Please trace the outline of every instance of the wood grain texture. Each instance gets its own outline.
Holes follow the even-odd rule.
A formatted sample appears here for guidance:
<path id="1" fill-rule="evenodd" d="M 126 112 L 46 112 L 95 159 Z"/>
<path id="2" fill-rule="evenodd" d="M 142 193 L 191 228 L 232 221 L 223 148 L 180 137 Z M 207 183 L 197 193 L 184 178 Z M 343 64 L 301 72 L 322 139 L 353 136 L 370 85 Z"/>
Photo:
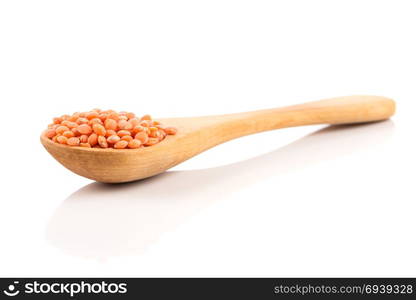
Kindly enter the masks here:
<path id="1" fill-rule="evenodd" d="M 275 129 L 316 124 L 344 124 L 370 122 L 384 120 L 392 116 L 395 111 L 395 102 L 389 98 L 374 96 L 348 96 L 312 102 L 288 107 L 225 115 L 183 118 L 159 119 L 165 125 L 178 127 L 178 133 L 173 136 L 169 136 L 160 143 L 150 147 L 135 149 L 104 149 L 77 147 L 72 147 L 55 143 L 41 134 L 41 142 L 49 153 L 65 167 L 77 174 L 97 181 L 111 183 L 128 182 L 156 175 L 202 152 L 217 145 L 242 136 Z"/>

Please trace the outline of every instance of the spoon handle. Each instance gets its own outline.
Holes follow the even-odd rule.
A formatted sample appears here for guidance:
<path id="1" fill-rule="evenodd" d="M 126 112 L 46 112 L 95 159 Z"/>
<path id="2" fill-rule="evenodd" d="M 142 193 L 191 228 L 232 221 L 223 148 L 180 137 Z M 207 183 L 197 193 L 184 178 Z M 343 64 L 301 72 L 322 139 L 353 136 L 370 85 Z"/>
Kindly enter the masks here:
<path id="1" fill-rule="evenodd" d="M 219 120 L 224 125 L 223 129 L 228 131 L 229 135 L 226 139 L 234 138 L 241 136 L 275 129 L 307 125 L 322 124 L 346 124 L 370 122 L 383 120 L 387 119 L 393 115 L 395 111 L 395 102 L 388 98 L 376 96 L 347 96 L 317 101 L 286 107 L 226 115 L 218 116 Z"/>

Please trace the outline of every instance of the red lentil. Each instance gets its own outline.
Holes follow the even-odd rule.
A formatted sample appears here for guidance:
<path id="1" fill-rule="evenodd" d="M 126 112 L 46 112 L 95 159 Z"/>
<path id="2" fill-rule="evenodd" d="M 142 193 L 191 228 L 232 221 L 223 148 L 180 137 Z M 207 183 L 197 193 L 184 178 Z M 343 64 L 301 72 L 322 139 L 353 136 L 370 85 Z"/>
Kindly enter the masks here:
<path id="1" fill-rule="evenodd" d="M 68 138 L 74 137 L 75 135 L 73 131 L 69 130 L 64 132 L 63 131 L 62 135 Z"/>
<path id="2" fill-rule="evenodd" d="M 118 143 L 116 142 L 120 141 L 120 137 L 117 135 L 112 135 L 108 137 L 107 140 L 108 143 L 113 144 Z"/>
<path id="3" fill-rule="evenodd" d="M 60 136 L 58 136 L 56 140 L 57 140 L 58 143 L 62 144 L 66 144 L 68 139 L 68 138 L 62 135 Z"/>
<path id="4" fill-rule="evenodd" d="M 135 136 L 135 139 L 140 140 L 142 144 L 146 144 L 149 138 L 147 134 L 143 131 L 142 132 L 138 132 Z"/>
<path id="5" fill-rule="evenodd" d="M 92 129 L 90 125 L 86 124 L 82 124 L 77 127 L 78 132 L 82 133 L 80 134 L 85 134 L 87 135 L 91 133 L 92 131 Z"/>
<path id="6" fill-rule="evenodd" d="M 129 141 L 133 140 L 133 137 L 129 135 L 125 135 L 121 137 L 121 140 L 124 140 L 129 142 Z"/>
<path id="7" fill-rule="evenodd" d="M 108 144 L 106 138 L 104 136 L 100 135 L 98 137 L 98 143 L 101 148 L 108 148 Z"/>
<path id="8" fill-rule="evenodd" d="M 122 149 L 127 147 L 128 143 L 128 142 L 124 140 L 120 140 L 120 141 L 115 144 L 114 143 L 114 148 L 117 149 Z"/>
<path id="9" fill-rule="evenodd" d="M 167 134 L 171 135 L 175 135 L 177 133 L 177 129 L 174 127 L 166 127 L 164 130 Z"/>
<path id="10" fill-rule="evenodd" d="M 56 129 L 56 133 L 59 134 L 63 134 L 64 132 L 69 130 L 69 128 L 65 126 L 60 126 Z"/>
<path id="11" fill-rule="evenodd" d="M 56 135 L 56 133 L 55 129 L 50 129 L 46 130 L 46 133 L 45 133 L 47 137 L 51 139 L 52 138 Z"/>
<path id="12" fill-rule="evenodd" d="M 117 121 L 116 121 L 113 119 L 106 119 L 104 125 L 105 123 L 105 128 L 108 130 L 113 130 L 113 131 L 117 130 Z"/>
<path id="13" fill-rule="evenodd" d="M 92 128 L 95 133 L 102 136 L 105 136 L 106 132 L 105 127 L 100 124 L 93 124 Z"/>
<path id="14" fill-rule="evenodd" d="M 128 148 L 135 149 L 140 148 L 142 144 L 141 144 L 140 140 L 135 139 L 131 139 L 128 144 Z"/>
<path id="15" fill-rule="evenodd" d="M 80 139 L 80 143 L 88 143 L 88 137 L 89 139 L 88 135 L 82 135 L 78 138 Z"/>
<path id="16" fill-rule="evenodd" d="M 67 144 L 71 146 L 78 146 L 80 143 L 80 139 L 77 137 L 72 137 L 67 140 Z"/>
<path id="17" fill-rule="evenodd" d="M 121 130 L 117 132 L 117 135 L 121 137 L 125 136 L 126 135 L 131 135 L 131 132 L 127 130 Z"/>
<path id="18" fill-rule="evenodd" d="M 98 141 L 98 137 L 97 134 L 94 133 L 92 134 L 88 137 L 88 141 L 87 142 L 92 146 L 93 146 L 97 145 Z"/>

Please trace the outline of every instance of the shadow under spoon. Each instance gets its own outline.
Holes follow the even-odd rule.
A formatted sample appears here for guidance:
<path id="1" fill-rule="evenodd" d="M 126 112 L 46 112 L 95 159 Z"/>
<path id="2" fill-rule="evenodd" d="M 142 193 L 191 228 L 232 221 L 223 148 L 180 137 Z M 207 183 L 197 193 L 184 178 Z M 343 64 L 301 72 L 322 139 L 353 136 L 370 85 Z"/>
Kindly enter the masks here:
<path id="1" fill-rule="evenodd" d="M 141 254 L 164 234 L 176 228 L 194 215 L 219 201 L 226 199 L 233 193 L 271 177 L 275 178 L 277 190 L 279 186 L 279 177 L 297 170 L 310 167 L 315 164 L 334 159 L 359 151 L 377 151 L 392 136 L 394 124 L 390 121 L 362 125 L 344 126 L 333 126 L 320 130 L 286 146 L 266 154 L 236 163 L 214 168 L 185 171 L 170 171 L 160 175 L 140 181 L 117 185 L 110 185 L 95 182 L 87 185 L 69 196 L 58 208 L 53 215 L 47 227 L 47 239 L 53 245 L 75 256 L 90 257 L 101 259 L 116 256 Z M 255 200 L 252 205 L 258 205 Z"/>

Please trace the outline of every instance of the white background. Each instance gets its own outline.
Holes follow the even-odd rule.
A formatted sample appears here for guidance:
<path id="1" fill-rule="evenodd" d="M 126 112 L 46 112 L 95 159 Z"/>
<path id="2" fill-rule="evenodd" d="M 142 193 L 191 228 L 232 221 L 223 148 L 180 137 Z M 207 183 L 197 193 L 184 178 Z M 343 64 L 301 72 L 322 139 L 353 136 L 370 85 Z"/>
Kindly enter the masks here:
<path id="1" fill-rule="evenodd" d="M 416 50 L 415 37 L 415 1 L 87 1 L 0 1 L 0 79 L 1 123 L 0 276 L 416 276 L 415 199 L 414 175 L 415 171 Z M 98 107 L 152 114 L 155 118 L 229 113 L 281 106 L 325 98 L 353 94 L 373 94 L 394 98 L 398 104 L 397 114 L 391 121 L 361 126 L 326 129 L 324 125 L 280 130 L 247 137 L 227 143 L 200 155 L 164 174 L 145 181 L 115 186 L 99 184 L 73 174 L 55 161 L 41 146 L 38 137 L 53 116 Z"/>

